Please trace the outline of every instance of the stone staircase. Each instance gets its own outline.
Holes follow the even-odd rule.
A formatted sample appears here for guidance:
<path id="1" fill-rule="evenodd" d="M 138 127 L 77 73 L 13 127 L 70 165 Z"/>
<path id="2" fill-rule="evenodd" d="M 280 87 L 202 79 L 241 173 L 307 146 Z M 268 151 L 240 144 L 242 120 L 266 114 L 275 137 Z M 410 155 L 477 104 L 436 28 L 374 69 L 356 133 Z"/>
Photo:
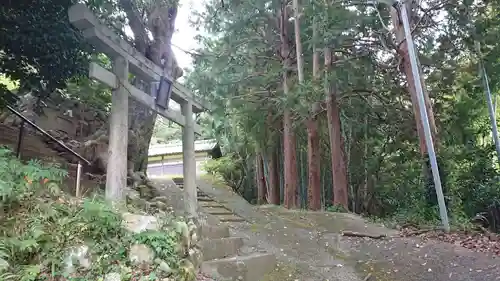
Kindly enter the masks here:
<path id="1" fill-rule="evenodd" d="M 203 208 L 205 212 L 211 215 L 216 217 L 221 222 L 226 223 L 230 223 L 245 222 L 245 219 L 235 214 L 230 210 L 220 203 L 216 201 L 205 193 L 198 189 L 197 191 L 197 195 L 199 206 Z M 183 178 L 172 178 L 175 184 L 182 189 L 183 187 Z"/>
<path id="2" fill-rule="evenodd" d="M 204 261 L 201 266 L 202 272 L 218 281 L 257 281 L 268 280 L 264 277 L 274 270 L 277 262 L 275 255 L 267 253 L 247 251 L 244 246 L 244 239 L 241 237 L 230 237 L 229 224 L 246 223 L 245 219 L 237 215 L 217 201 L 198 189 L 198 199 L 200 207 L 210 216 L 208 223 L 201 226 L 201 230 L 203 239 L 201 243 L 204 257 Z M 174 178 L 173 181 L 180 188 L 184 187 L 182 178 Z"/>

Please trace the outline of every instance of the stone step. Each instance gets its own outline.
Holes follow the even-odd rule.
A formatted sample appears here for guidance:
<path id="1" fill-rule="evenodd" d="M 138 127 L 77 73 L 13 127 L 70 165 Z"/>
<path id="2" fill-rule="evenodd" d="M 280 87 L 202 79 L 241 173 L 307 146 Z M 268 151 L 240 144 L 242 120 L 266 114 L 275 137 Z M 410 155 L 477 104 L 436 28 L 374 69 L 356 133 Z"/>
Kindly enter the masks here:
<path id="1" fill-rule="evenodd" d="M 258 281 L 262 280 L 264 276 L 274 270 L 276 266 L 276 258 L 273 254 L 261 253 L 256 253 L 248 256 L 239 256 L 203 262 L 201 266 L 201 269 L 203 273 L 219 281 Z"/>
<path id="2" fill-rule="evenodd" d="M 201 234 L 203 238 L 212 239 L 216 239 L 229 237 L 230 236 L 229 227 L 224 225 L 216 225 L 202 224 L 201 227 Z"/>
<path id="3" fill-rule="evenodd" d="M 222 222 L 242 222 L 246 221 L 245 219 L 236 215 L 232 213 L 228 214 L 218 215 L 215 216 Z"/>
<path id="4" fill-rule="evenodd" d="M 204 208 L 207 213 L 213 215 L 229 215 L 233 214 L 233 212 L 223 207 L 206 207 Z"/>
<path id="5" fill-rule="evenodd" d="M 212 198 L 204 196 L 199 196 L 197 197 L 198 201 L 203 202 L 214 202 L 214 200 Z"/>
<path id="6" fill-rule="evenodd" d="M 174 183 L 178 184 L 182 184 L 183 182 L 183 178 L 181 177 L 175 177 L 171 179 L 175 182 Z"/>
<path id="7" fill-rule="evenodd" d="M 203 255 L 204 260 L 207 261 L 225 258 L 237 255 L 239 250 L 243 245 L 243 238 L 239 237 L 225 237 L 227 238 L 211 239 L 202 240 L 201 244 Z"/>
<path id="8" fill-rule="evenodd" d="M 204 202 L 199 202 L 200 207 L 207 208 L 223 208 L 225 207 L 221 204 L 215 201 L 202 201 Z"/>

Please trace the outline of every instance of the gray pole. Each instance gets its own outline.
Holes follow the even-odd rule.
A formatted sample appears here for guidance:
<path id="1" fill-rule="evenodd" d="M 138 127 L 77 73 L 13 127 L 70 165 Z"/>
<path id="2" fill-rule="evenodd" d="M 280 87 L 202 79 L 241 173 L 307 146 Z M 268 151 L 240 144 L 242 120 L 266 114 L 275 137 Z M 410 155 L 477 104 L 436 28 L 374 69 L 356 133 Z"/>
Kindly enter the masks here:
<path id="1" fill-rule="evenodd" d="M 498 134 L 498 129 L 496 120 L 495 109 L 492 102 L 491 92 L 490 90 L 489 83 L 486 71 L 483 62 L 481 54 L 479 41 L 475 43 L 479 58 L 480 73 L 482 77 L 484 89 L 487 101 L 488 108 L 490 120 L 492 128 L 492 132 L 496 148 L 498 160 L 500 164 L 500 144 Z"/>
<path id="2" fill-rule="evenodd" d="M 433 177 L 437 196 L 441 219 L 445 232 L 449 232 L 450 228 L 448 218 L 447 210 L 442 189 L 440 176 L 431 133 L 426 106 L 425 104 L 423 90 L 419 73 L 416 54 L 407 13 L 406 5 L 400 2 L 401 19 L 403 23 L 405 35 L 413 77 L 418 98 L 418 102 L 420 109 L 420 114 L 422 121 L 424 130 L 425 138 L 432 170 Z"/>

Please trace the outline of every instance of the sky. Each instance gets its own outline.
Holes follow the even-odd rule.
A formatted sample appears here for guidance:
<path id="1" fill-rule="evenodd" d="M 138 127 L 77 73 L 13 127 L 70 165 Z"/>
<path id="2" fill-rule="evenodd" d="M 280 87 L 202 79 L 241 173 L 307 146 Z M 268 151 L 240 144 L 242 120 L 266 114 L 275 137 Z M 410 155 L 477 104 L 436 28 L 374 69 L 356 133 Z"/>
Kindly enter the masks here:
<path id="1" fill-rule="evenodd" d="M 203 1 L 197 0 L 180 0 L 180 5 L 177 16 L 176 21 L 176 31 L 173 36 L 172 41 L 172 47 L 173 51 L 176 56 L 178 63 L 179 67 L 184 68 L 190 68 L 192 64 L 192 60 L 190 55 L 181 50 L 190 51 L 197 48 L 198 45 L 194 38 L 198 33 L 195 28 L 190 25 L 189 20 L 193 11 L 199 11 L 203 9 Z"/>

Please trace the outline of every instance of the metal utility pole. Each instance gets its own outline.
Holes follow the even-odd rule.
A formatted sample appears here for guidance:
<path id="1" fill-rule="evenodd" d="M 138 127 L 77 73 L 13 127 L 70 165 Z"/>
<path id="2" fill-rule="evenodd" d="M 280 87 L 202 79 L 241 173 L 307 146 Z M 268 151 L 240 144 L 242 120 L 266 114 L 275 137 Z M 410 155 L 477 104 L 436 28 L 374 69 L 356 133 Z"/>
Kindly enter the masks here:
<path id="1" fill-rule="evenodd" d="M 442 224 L 445 231 L 449 232 L 450 228 L 448 218 L 447 210 L 442 189 L 438 165 L 433 142 L 431 132 L 427 111 L 425 103 L 423 90 L 420 77 L 417 60 L 417 57 L 413 40 L 411 33 L 410 25 L 407 12 L 405 5 L 400 3 L 400 7 L 401 19 L 403 23 L 406 42 L 407 40 L 410 61 L 419 103 L 421 117 L 424 129 L 425 138 L 432 170 L 433 177 L 436 191 Z"/>
<path id="2" fill-rule="evenodd" d="M 476 47 L 479 57 L 480 74 L 482 77 L 484 89 L 487 101 L 488 108 L 490 120 L 492 128 L 492 132 L 496 148 L 497 153 L 497 157 L 500 165 L 500 143 L 498 133 L 498 129 L 496 119 L 495 108 L 492 102 L 491 92 L 487 75 L 486 70 L 483 63 L 480 47 L 480 42 L 475 42 Z"/>
<path id="3" fill-rule="evenodd" d="M 402 21 L 406 40 L 413 78 L 415 85 L 419 107 L 420 115 L 423 125 L 425 139 L 432 170 L 433 177 L 443 228 L 445 232 L 449 232 L 450 228 L 449 223 L 446 205 L 442 188 L 438 165 L 433 142 L 426 105 L 425 102 L 424 94 L 419 71 L 416 51 L 413 40 L 406 6 L 405 4 L 396 0 L 380 0 L 380 2 L 393 6 L 397 10 L 399 11 L 401 21 Z"/>

